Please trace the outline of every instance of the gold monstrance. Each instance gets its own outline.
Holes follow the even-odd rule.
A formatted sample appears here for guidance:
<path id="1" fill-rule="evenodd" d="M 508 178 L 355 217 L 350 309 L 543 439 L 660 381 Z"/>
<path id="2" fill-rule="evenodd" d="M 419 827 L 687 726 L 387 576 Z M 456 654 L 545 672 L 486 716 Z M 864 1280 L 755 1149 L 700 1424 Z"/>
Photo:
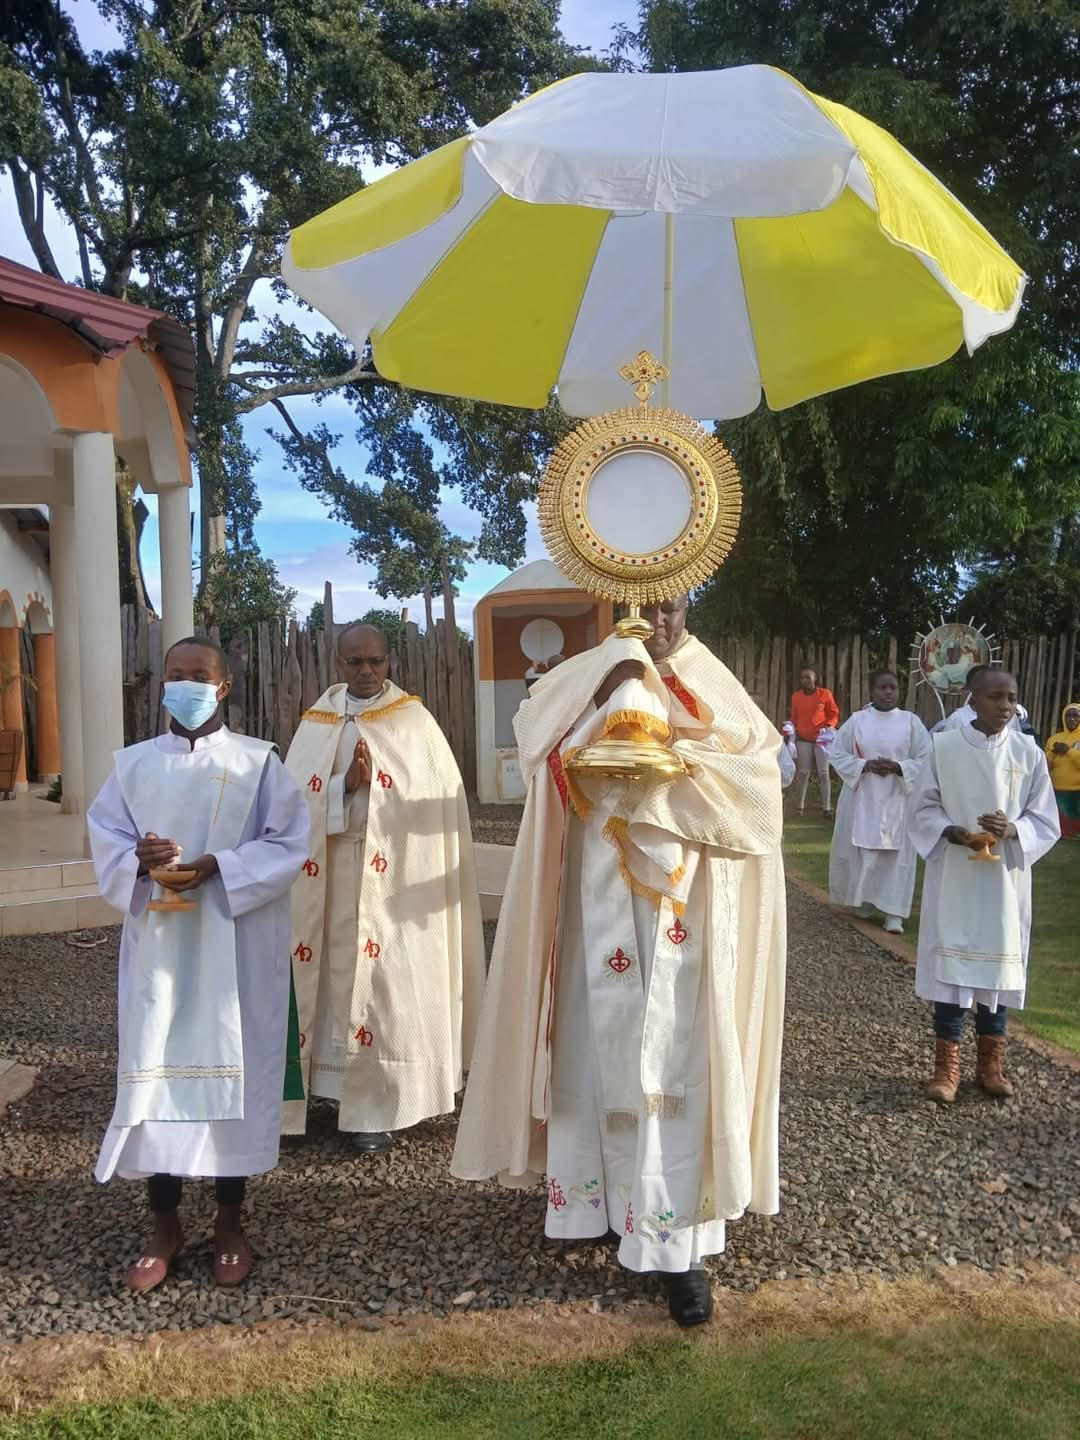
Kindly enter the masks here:
<path id="1" fill-rule="evenodd" d="M 612 411 L 584 422 L 563 440 L 545 469 L 538 500 L 540 529 L 553 560 L 574 585 L 627 606 L 629 614 L 614 626 L 618 636 L 648 640 L 654 629 L 639 613 L 642 606 L 674 598 L 705 581 L 728 556 L 735 539 L 742 505 L 737 467 L 725 446 L 685 413 L 649 404 L 655 386 L 668 378 L 669 369 L 644 349 L 619 372 L 632 386 L 640 405 Z M 580 750 L 568 761 L 568 769 L 623 779 L 671 779 L 685 772 L 685 764 L 672 749 L 634 726 L 630 726 Z"/>

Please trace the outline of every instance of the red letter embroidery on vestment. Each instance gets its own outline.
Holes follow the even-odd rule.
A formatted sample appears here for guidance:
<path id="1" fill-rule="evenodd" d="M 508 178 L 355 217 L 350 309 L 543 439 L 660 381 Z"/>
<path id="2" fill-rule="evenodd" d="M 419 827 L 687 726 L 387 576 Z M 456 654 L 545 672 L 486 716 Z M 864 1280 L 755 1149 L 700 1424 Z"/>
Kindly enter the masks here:
<path id="1" fill-rule="evenodd" d="M 300 942 L 293 954 L 301 963 L 308 963 L 312 961 L 313 957 L 313 952 L 311 948 Z"/>
<path id="2" fill-rule="evenodd" d="M 321 777 L 317 774 L 313 774 L 308 783 L 308 788 L 315 793 L 320 793 L 323 785 Z"/>

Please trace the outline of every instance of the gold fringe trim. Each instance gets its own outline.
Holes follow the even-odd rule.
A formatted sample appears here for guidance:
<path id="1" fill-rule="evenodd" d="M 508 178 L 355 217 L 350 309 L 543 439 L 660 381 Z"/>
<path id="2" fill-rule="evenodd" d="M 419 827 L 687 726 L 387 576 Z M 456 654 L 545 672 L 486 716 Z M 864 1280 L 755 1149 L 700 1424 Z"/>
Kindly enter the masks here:
<path id="1" fill-rule="evenodd" d="M 638 1117 L 636 1113 L 631 1111 L 610 1111 L 605 1116 L 605 1127 L 609 1133 L 625 1133 L 632 1130 L 636 1130 L 638 1125 Z"/>
<path id="2" fill-rule="evenodd" d="M 649 1094 L 645 1098 L 645 1112 L 647 1116 L 663 1119 L 672 1119 L 679 1118 L 685 1113 L 686 1105 L 685 1097 L 663 1094 Z"/>
<path id="3" fill-rule="evenodd" d="M 567 784 L 569 802 L 577 818 L 582 821 L 587 820 L 592 810 L 592 804 L 585 794 L 576 778 L 575 774 L 569 769 L 569 763 L 580 747 L 574 747 L 565 751 L 562 756 L 564 772 Z"/>
<path id="4" fill-rule="evenodd" d="M 423 703 L 421 697 L 414 695 L 404 695 L 382 707 L 376 709 L 360 712 L 351 718 L 355 720 L 372 720 L 381 719 L 412 703 Z"/>
<path id="5" fill-rule="evenodd" d="M 321 710 L 312 708 L 304 712 L 301 717 L 301 721 L 310 721 L 321 724 L 336 724 L 343 720 L 343 716 L 332 710 Z"/>
<path id="6" fill-rule="evenodd" d="M 672 731 L 666 721 L 649 712 L 627 709 L 617 711 L 607 717 L 603 734 L 605 739 L 610 737 L 615 729 L 626 726 L 664 742 L 669 741 Z"/>
<path id="7" fill-rule="evenodd" d="M 685 878 L 686 872 L 686 866 L 682 864 L 674 869 L 668 876 L 669 883 L 676 887 Z"/>
<path id="8" fill-rule="evenodd" d="M 620 874 L 631 893 L 646 899 L 658 910 L 664 903 L 670 907 L 674 916 L 680 918 L 686 914 L 686 902 L 680 900 L 642 882 L 632 873 L 626 861 L 623 846 L 630 823 L 621 817 L 613 816 L 606 822 L 602 836 L 618 849 Z"/>

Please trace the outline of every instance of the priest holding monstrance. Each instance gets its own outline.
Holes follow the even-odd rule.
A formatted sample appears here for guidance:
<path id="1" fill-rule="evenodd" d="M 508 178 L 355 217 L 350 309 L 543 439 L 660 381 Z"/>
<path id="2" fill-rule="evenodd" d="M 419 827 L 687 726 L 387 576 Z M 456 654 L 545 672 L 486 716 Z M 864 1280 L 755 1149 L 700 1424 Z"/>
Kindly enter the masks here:
<path id="1" fill-rule="evenodd" d="M 686 630 L 687 588 L 707 577 L 731 548 L 740 498 L 734 466 L 723 447 L 685 415 L 644 405 L 589 420 L 563 443 L 550 464 L 540 498 L 541 527 L 555 560 L 577 583 L 631 604 L 631 614 L 601 646 L 568 660 L 536 682 L 514 721 L 528 798 L 504 900 L 452 1168 L 458 1177 L 521 1184 L 546 1176 L 546 1235 L 557 1240 L 613 1237 L 623 1266 L 665 1276 L 673 1318 L 685 1326 L 708 1320 L 713 1302 L 701 1262 L 724 1248 L 726 1224 L 749 1210 L 773 1214 L 778 1208 L 778 1099 L 785 960 L 779 736 L 728 670 Z M 664 368 L 642 355 L 633 376 L 643 403 Z"/>

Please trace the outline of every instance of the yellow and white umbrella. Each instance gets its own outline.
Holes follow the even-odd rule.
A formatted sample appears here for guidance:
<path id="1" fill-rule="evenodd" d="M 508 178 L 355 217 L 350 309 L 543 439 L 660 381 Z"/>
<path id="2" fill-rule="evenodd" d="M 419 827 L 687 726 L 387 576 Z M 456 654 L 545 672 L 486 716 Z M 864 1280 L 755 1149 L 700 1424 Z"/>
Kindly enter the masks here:
<path id="1" fill-rule="evenodd" d="M 592 415 L 626 403 L 619 367 L 644 348 L 664 358 L 673 370 L 664 402 L 703 420 L 752 412 L 763 393 L 774 410 L 872 377 L 939 364 L 966 342 L 969 351 L 1015 322 L 1026 279 L 1017 266 L 967 210 L 887 132 L 854 112 L 810 93 L 789 75 L 768 66 L 678 74 L 582 74 L 543 90 L 489 124 L 374 183 L 292 232 L 281 268 L 287 283 L 361 347 L 370 339 L 379 373 L 411 388 L 537 408 L 557 385 L 562 406 L 572 415 Z"/>

